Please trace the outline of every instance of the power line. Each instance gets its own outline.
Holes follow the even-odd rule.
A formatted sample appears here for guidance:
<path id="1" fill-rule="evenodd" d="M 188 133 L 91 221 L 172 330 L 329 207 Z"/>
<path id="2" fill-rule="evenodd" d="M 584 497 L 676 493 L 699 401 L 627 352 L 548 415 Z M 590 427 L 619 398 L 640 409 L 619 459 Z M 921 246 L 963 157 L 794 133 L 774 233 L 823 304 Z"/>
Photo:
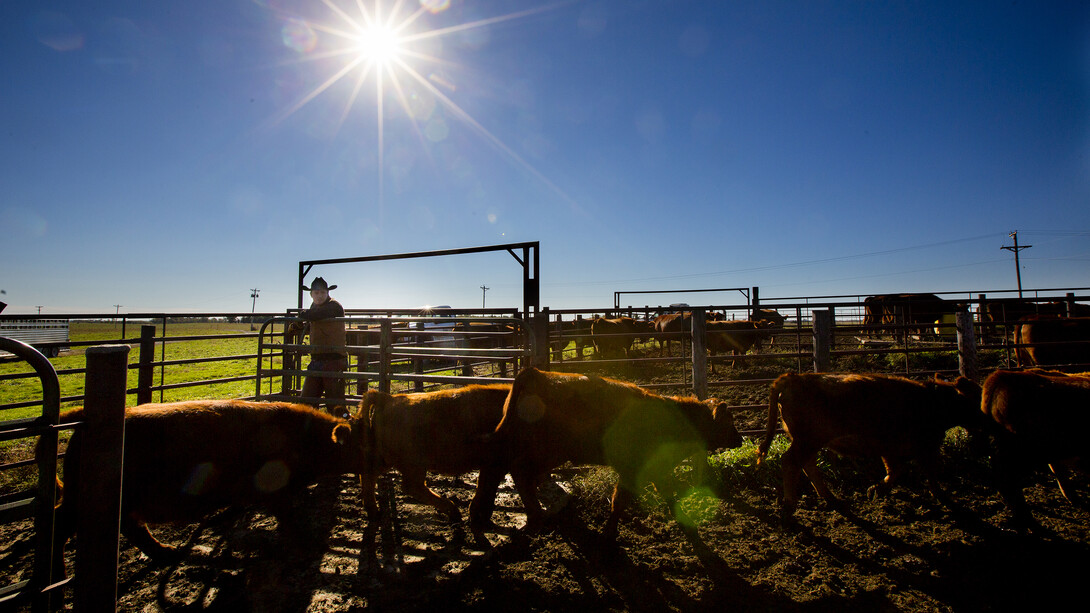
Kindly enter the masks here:
<path id="1" fill-rule="evenodd" d="M 648 281 L 657 281 L 760 272 L 822 264 L 898 253 L 944 246 L 960 243 L 996 238 L 995 232 L 983 235 L 919 245 L 872 252 L 788 263 L 704 273 L 696 273 L 629 279 L 558 283 L 543 283 L 542 286 L 587 286 Z"/>

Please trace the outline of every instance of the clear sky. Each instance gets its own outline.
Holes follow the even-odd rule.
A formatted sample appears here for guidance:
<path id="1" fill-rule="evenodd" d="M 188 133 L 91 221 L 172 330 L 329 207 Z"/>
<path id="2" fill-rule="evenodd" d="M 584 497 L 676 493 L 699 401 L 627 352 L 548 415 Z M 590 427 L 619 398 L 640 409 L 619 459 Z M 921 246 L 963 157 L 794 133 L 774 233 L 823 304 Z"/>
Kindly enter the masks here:
<path id="1" fill-rule="evenodd" d="M 1016 283 L 1010 231 L 1018 230 L 1024 287 L 1090 287 L 1090 6 L 1083 2 L 892 2 L 621 0 L 546 2 L 507 0 L 314 0 L 192 0 L 188 2 L 0 0 L 0 253 L 0 296 L 11 313 L 249 312 L 252 288 L 260 289 L 257 311 L 276 312 L 295 305 L 297 262 L 540 241 L 542 306 L 588 309 L 611 305 L 614 291 L 760 286 L 761 297 L 1014 289 Z M 481 306 L 521 306 L 521 268 L 507 253 L 316 269 L 346 307 Z M 633 296 L 631 304 L 730 302 L 738 295 Z M 394 24 L 397 49 L 369 44 L 383 37 L 368 22 Z"/>

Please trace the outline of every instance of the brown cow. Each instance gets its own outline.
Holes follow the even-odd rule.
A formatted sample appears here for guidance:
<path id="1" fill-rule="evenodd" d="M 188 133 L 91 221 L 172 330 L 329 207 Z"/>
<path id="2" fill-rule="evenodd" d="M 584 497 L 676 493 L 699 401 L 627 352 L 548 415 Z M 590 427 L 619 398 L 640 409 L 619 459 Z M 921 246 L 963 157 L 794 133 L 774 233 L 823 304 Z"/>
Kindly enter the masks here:
<path id="1" fill-rule="evenodd" d="M 751 315 L 750 320 L 755 321 L 766 321 L 771 322 L 770 329 L 774 331 L 784 329 L 785 318 L 777 311 L 773 309 L 755 309 Z M 774 344 L 774 336 L 775 332 L 770 332 L 768 337 L 770 345 Z M 756 346 L 759 350 L 759 341 Z"/>
<path id="2" fill-rule="evenodd" d="M 1018 320 L 1025 316 L 1037 314 L 1052 314 L 1059 315 L 1059 313 L 1042 312 L 1038 303 L 1016 298 L 991 299 L 977 307 L 978 320 L 981 324 L 981 328 L 984 334 L 995 335 L 1015 327 Z"/>
<path id="3" fill-rule="evenodd" d="M 550 335 L 558 339 L 554 341 L 552 348 L 555 351 L 561 351 L 567 346 L 568 342 L 574 342 L 576 353 L 576 359 L 582 359 L 584 348 L 593 346 L 593 341 L 591 335 L 591 325 L 594 318 L 586 319 L 579 316 L 574 320 L 558 322 L 550 331 Z"/>
<path id="4" fill-rule="evenodd" d="M 692 457 L 698 477 L 710 475 L 706 460 L 708 450 L 741 445 L 741 438 L 734 426 L 732 413 L 727 405 L 711 400 L 702 403 L 694 398 L 670 398 L 659 396 L 626 382 L 567 373 L 545 372 L 531 368 L 519 373 L 504 408 L 504 416 L 493 437 L 498 447 L 492 464 L 481 469 L 477 492 L 470 507 L 471 524 L 477 537 L 490 521 L 497 488 L 504 475 L 510 471 L 525 506 L 529 528 L 539 527 L 544 514 L 536 494 L 536 484 L 541 475 L 566 462 L 609 465 L 619 473 L 605 530 L 606 536 L 615 536 L 620 512 L 648 481 L 654 484 L 665 500 L 672 501 L 678 487 L 672 471 L 683 459 Z"/>
<path id="5" fill-rule="evenodd" d="M 759 459 L 764 457 L 772 441 L 780 415 L 792 443 L 783 456 L 784 516 L 790 517 L 799 499 L 798 485 L 803 471 L 824 500 L 832 506 L 839 502 L 828 489 L 816 466 L 816 456 L 821 449 L 828 448 L 840 454 L 883 458 L 887 474 L 880 487 L 888 489 L 903 472 L 906 461 L 916 458 L 923 463 L 931 491 L 945 503 L 945 497 L 933 481 L 934 467 L 946 430 L 959 425 L 977 429 L 982 421 L 979 414 L 980 387 L 962 376 L 954 383 L 936 381 L 920 382 L 890 375 L 872 374 L 787 374 L 777 377 L 771 387 L 766 435 L 758 450 Z M 874 486 L 869 491 L 872 495 L 880 490 Z"/>
<path id="6" fill-rule="evenodd" d="M 655 332 L 654 337 L 658 340 L 660 349 L 660 357 L 665 349 L 665 354 L 670 355 L 670 342 L 675 340 L 681 343 L 691 340 L 692 322 L 692 313 L 687 311 L 680 313 L 670 313 L 659 315 L 651 322 Z M 715 311 L 707 311 L 706 316 L 706 321 L 719 321 L 723 320 L 723 314 Z"/>
<path id="7" fill-rule="evenodd" d="M 463 335 L 456 343 L 470 349 L 492 349 L 509 348 L 518 344 L 515 327 L 509 324 L 480 321 L 460 321 L 455 324 L 454 330 L 456 334 Z M 485 356 L 490 362 L 494 372 L 498 362 L 501 377 L 507 377 L 509 360 L 514 366 L 516 360 L 499 359 L 489 356 Z M 462 362 L 462 375 L 469 377 L 474 376 L 473 361 L 479 361 L 480 358 L 464 358 Z"/>
<path id="8" fill-rule="evenodd" d="M 1032 315 L 1023 318 L 1016 329 L 1016 342 L 1020 345 L 1017 350 L 1019 361 L 1022 366 L 1045 365 L 1050 366 L 1076 364 L 1085 364 L 1090 361 L 1090 318 L 1086 317 L 1063 318 Z"/>
<path id="9" fill-rule="evenodd" d="M 1070 375 L 1053 371 L 1034 371 L 1020 372 L 999 370 L 991 374 L 984 382 L 980 410 L 998 426 L 994 430 L 995 447 L 992 464 L 999 491 L 1014 515 L 1014 522 L 1018 528 L 1037 527 L 1036 523 L 1023 495 L 1022 489 L 1027 473 L 1036 465 L 1048 464 L 1056 478 L 1062 494 L 1070 500 L 1062 475 L 1061 462 L 1090 457 L 1090 445 L 1086 437 L 1090 424 L 1090 377 Z"/>
<path id="10" fill-rule="evenodd" d="M 751 347 L 758 346 L 760 342 L 770 336 L 773 322 L 768 320 L 755 321 L 743 320 L 734 320 L 730 321 L 722 321 L 706 322 L 706 340 L 707 348 L 712 356 L 721 353 L 730 353 L 735 356 L 744 356 Z M 715 374 L 715 362 L 712 362 L 712 373 Z"/>
<path id="11" fill-rule="evenodd" d="M 646 337 L 650 335 L 649 322 L 640 322 L 630 317 L 611 318 L 596 318 L 591 325 L 591 336 L 597 353 L 602 357 L 613 355 L 623 354 L 626 358 L 630 357 L 631 347 L 638 334 Z"/>
<path id="12" fill-rule="evenodd" d="M 660 348 L 660 355 L 670 355 L 670 342 L 675 339 L 680 343 L 691 337 L 691 313 L 668 313 L 657 316 L 652 322 Z"/>
<path id="13" fill-rule="evenodd" d="M 904 294 L 870 296 L 864 299 L 865 316 L 864 325 L 868 327 L 868 336 L 873 332 L 879 334 L 886 333 L 900 335 L 901 330 L 920 335 L 929 334 L 933 331 L 933 323 L 943 315 L 957 312 L 960 307 L 955 303 L 941 298 L 933 294 L 908 293 Z"/>
<path id="14" fill-rule="evenodd" d="M 432 392 L 391 395 L 372 389 L 362 399 L 356 416 L 360 427 L 367 433 L 364 451 L 367 466 L 360 474 L 361 491 L 366 511 L 372 520 L 378 517 L 378 507 L 375 498 L 375 482 L 378 475 L 394 467 L 401 474 L 403 487 L 406 493 L 431 506 L 455 523 L 461 520 L 461 514 L 452 501 L 437 494 L 427 487 L 425 478 L 428 471 L 451 475 L 459 475 L 479 468 L 489 454 L 489 449 L 481 438 L 495 430 L 503 414 L 503 407 L 511 387 L 505 384 L 489 385 L 476 385 Z"/>
<path id="15" fill-rule="evenodd" d="M 283 512 L 294 496 L 320 476 L 356 472 L 362 468 L 355 431 L 348 422 L 300 404 L 230 400 L 207 400 L 135 406 L 125 409 L 124 462 L 121 499 L 121 532 L 136 546 L 156 561 L 172 558 L 176 548 L 158 542 L 149 530 L 147 524 L 197 520 L 221 508 L 260 503 L 270 507 L 273 512 Z M 79 459 L 84 433 L 78 428 L 71 438 L 64 460 L 64 494 L 56 510 L 55 549 L 63 560 L 63 548 L 75 530 L 78 483 L 81 475 Z M 83 421 L 82 409 L 75 409 L 62 415 L 63 422 Z"/>

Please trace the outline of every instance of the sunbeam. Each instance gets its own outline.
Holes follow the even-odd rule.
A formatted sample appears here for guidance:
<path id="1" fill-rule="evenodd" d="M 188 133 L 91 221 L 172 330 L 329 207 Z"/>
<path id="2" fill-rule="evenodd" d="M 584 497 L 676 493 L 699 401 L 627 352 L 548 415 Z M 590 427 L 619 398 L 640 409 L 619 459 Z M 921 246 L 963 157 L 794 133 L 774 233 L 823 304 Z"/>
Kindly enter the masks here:
<path id="1" fill-rule="evenodd" d="M 308 51 L 299 61 L 312 62 L 343 57 L 345 62 L 330 76 L 274 117 L 273 124 L 279 124 L 331 89 L 335 84 L 355 73 L 354 82 L 337 119 L 333 135 L 339 133 L 360 99 L 365 85 L 373 78 L 374 83 L 379 197 L 380 204 L 384 203 L 385 137 L 386 111 L 384 101 L 389 85 L 401 110 L 410 118 L 417 118 L 401 83 L 404 76 L 419 84 L 456 118 L 468 126 L 512 163 L 542 183 L 578 211 L 576 201 L 483 125 L 412 65 L 410 61 L 437 65 L 452 64 L 449 60 L 413 47 L 421 42 L 554 10 L 570 2 L 556 3 L 494 17 L 448 26 L 411 32 L 412 27 L 421 25 L 424 15 L 441 13 L 450 6 L 449 0 L 418 0 L 419 6 L 413 11 L 404 11 L 405 1 L 397 0 L 386 13 L 382 0 L 354 0 L 355 11 L 347 10 L 332 0 L 319 0 L 337 18 L 333 24 L 308 21 L 296 15 L 286 16 L 299 32 L 293 32 L 290 47 Z M 317 42 L 310 39 L 310 35 L 327 36 L 344 42 L 330 49 L 315 53 Z M 428 138 L 415 120 L 412 127 L 423 143 Z"/>

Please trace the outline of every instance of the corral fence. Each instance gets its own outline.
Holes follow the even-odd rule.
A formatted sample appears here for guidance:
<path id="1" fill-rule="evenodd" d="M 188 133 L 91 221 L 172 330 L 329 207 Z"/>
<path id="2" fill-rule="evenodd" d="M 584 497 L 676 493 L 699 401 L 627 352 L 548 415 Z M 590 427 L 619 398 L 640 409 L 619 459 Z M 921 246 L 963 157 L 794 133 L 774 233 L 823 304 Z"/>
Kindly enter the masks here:
<path id="1" fill-rule="evenodd" d="M 81 611 L 105 611 L 115 609 L 120 518 L 120 496 L 125 397 L 124 373 L 129 349 L 124 346 L 98 346 L 87 351 L 87 391 L 85 405 L 86 422 L 59 424 L 60 396 L 57 375 L 50 362 L 39 351 L 19 341 L 0 337 L 0 348 L 31 365 L 41 389 L 41 413 L 35 417 L 2 421 L 0 425 L 0 440 L 38 439 L 41 452 L 37 460 L 37 483 L 33 488 L 0 494 L 0 523 L 12 523 L 34 518 L 34 558 L 29 574 L 11 575 L 16 581 L 0 586 L 0 607 L 29 605 L 35 613 L 53 610 L 61 604 L 61 590 L 74 580 L 74 608 Z M 81 463 L 90 471 L 80 485 L 64 494 L 78 500 L 81 512 L 74 522 L 79 545 L 75 558 L 75 577 L 63 578 L 57 569 L 64 566 L 53 544 L 57 487 L 58 434 L 62 429 L 85 428 L 87 445 L 81 450 Z M 102 529 L 112 524 L 116 529 Z"/>
<path id="2" fill-rule="evenodd" d="M 349 310 L 342 320 L 346 327 L 346 345 L 342 347 L 315 346 L 304 342 L 303 332 L 292 328 L 299 320 L 291 316 L 272 318 L 263 324 L 259 336 L 255 398 L 262 400 L 289 400 L 318 404 L 322 399 L 302 396 L 302 379 L 307 376 L 342 379 L 345 383 L 345 397 L 325 400 L 332 405 L 353 406 L 370 386 L 385 392 L 421 392 L 441 385 L 510 382 L 519 368 L 530 363 L 536 345 L 533 328 L 515 313 L 482 315 L 467 311 L 450 309 L 440 314 L 422 315 L 415 311 L 385 311 L 380 313 Z M 330 352 L 345 353 L 347 368 L 343 371 L 319 371 L 306 369 L 309 354 Z"/>
<path id="3" fill-rule="evenodd" d="M 344 372 L 319 373 L 346 379 L 345 403 L 354 403 L 370 386 L 394 393 L 485 381 L 510 381 L 517 369 L 531 364 L 565 370 L 616 371 L 635 378 L 654 367 L 666 372 L 643 384 L 671 393 L 692 393 L 702 398 L 741 387 L 754 388 L 754 399 L 777 375 L 790 371 L 888 371 L 915 377 L 960 373 L 978 380 L 995 368 L 1018 368 L 1017 344 L 1011 330 L 1027 308 L 1076 314 L 1090 296 L 1070 292 L 1044 294 L 1018 301 L 962 294 L 950 302 L 957 307 L 928 323 L 912 319 L 911 305 L 900 311 L 903 321 L 867 321 L 863 297 L 827 297 L 691 307 L 691 328 L 667 334 L 630 333 L 633 349 L 627 356 L 604 356 L 593 350 L 594 340 L 585 326 L 595 315 L 628 316 L 645 322 L 670 309 L 659 307 L 559 310 L 544 309 L 528 320 L 515 311 L 467 310 L 425 314 L 415 311 L 351 311 L 346 314 L 348 367 Z M 298 400 L 310 354 L 316 350 L 291 329 L 298 310 L 285 313 L 254 315 L 262 326 L 257 333 L 235 331 L 226 326 L 220 333 L 168 334 L 194 320 L 241 318 L 229 315 L 131 315 L 94 339 L 69 341 L 71 348 L 52 362 L 25 344 L 4 340 L 0 347 L 19 357 L 0 363 L 5 368 L 13 360 L 29 366 L 29 370 L 0 370 L 4 384 L 0 407 L 0 442 L 41 436 L 47 449 L 56 449 L 59 430 L 96 427 L 89 424 L 56 425 L 59 407 L 68 402 L 85 404 L 85 419 L 111 421 L 96 438 L 104 445 L 95 463 L 108 472 L 98 480 L 119 488 L 120 458 L 110 459 L 109 452 L 120 453 L 123 407 L 137 402 L 177 400 L 179 395 Z M 743 356 L 707 355 L 709 318 L 747 319 L 757 307 L 776 310 L 784 319 L 783 327 L 771 330 L 771 337 Z M 78 537 L 74 598 L 102 599 L 86 610 L 108 610 L 99 605 L 114 598 L 115 582 L 80 569 L 106 567 L 116 577 L 116 541 L 112 546 L 113 566 L 109 542 L 98 542 L 103 533 L 116 540 L 116 530 L 100 530 Z M 40 528 L 35 551 L 50 549 L 40 535 L 53 533 L 42 511 L 51 511 L 57 493 L 50 489 L 57 466 L 43 463 L 35 486 L 0 499 L 0 520 L 35 518 Z M 58 585 L 46 570 L 34 569 L 12 586 L 0 589 L 0 603 L 28 600 L 56 604 Z M 172 379 L 175 369 L 215 363 L 236 364 L 240 374 L 181 381 Z M 193 342 L 227 346 L 221 355 L 188 357 L 183 349 Z M 8 401 L 17 384 L 38 386 L 32 398 Z M 34 460 L 20 460 L 0 466 L 0 472 L 27 467 Z M 62 377 L 83 379 L 81 386 L 66 392 Z M 1087 363 L 1073 363 L 1054 366 L 1086 371 Z M 90 500 L 118 500 L 100 493 L 87 494 Z M 738 409 L 765 408 L 764 404 L 740 403 Z M 668 353 L 656 342 L 677 341 Z M 129 349 L 136 349 L 136 361 L 129 360 Z"/>
<path id="4" fill-rule="evenodd" d="M 594 350 L 594 336 L 587 331 L 594 317 L 628 317 L 646 322 L 680 309 L 654 306 L 552 311 L 549 332 L 550 362 L 558 369 L 591 372 L 624 369 L 646 387 L 672 394 L 690 393 L 698 397 L 767 398 L 767 386 L 783 372 L 883 372 L 916 378 L 963 375 L 978 381 L 993 370 L 1022 368 L 1018 350 L 1043 344 L 1019 343 L 1013 331 L 1025 315 L 1087 316 L 1089 295 L 1065 289 L 1029 290 L 1030 297 L 1020 298 L 1008 292 L 969 293 L 953 292 L 934 294 L 938 302 L 891 301 L 885 319 L 871 320 L 867 314 L 867 296 L 832 296 L 772 299 L 755 302 L 685 307 L 693 316 L 690 330 L 652 334 L 648 343 L 645 331 L 618 335 L 632 342 L 631 356 L 604 356 Z M 704 353 L 710 347 L 705 322 L 712 319 L 745 320 L 757 309 L 773 309 L 783 317 L 783 327 L 769 330 L 770 338 L 742 356 Z M 762 403 L 737 401 L 731 404 L 735 411 L 767 410 L 766 399 Z M 1087 370 L 1090 365 L 1086 360 L 1052 365 L 1070 370 Z M 1085 340 L 1067 339 L 1064 344 L 1087 346 L 1081 353 L 1090 357 L 1090 348 Z M 665 370 L 669 376 L 641 376 Z"/>

